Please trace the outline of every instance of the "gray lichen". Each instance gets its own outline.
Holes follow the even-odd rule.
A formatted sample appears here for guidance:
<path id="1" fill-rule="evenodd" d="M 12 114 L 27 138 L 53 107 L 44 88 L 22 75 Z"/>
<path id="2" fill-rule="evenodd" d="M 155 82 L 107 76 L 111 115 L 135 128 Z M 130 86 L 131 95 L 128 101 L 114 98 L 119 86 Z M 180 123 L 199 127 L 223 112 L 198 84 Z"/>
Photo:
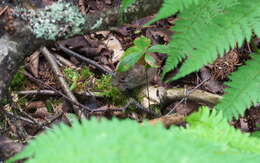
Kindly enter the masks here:
<path id="1" fill-rule="evenodd" d="M 35 10 L 30 10 L 20 9 L 21 16 L 24 20 L 28 21 L 32 31 L 38 38 L 44 38 L 50 40 L 54 40 L 58 37 L 64 37 L 69 36 L 80 33 L 83 25 L 85 24 L 85 18 L 79 11 L 77 7 L 69 3 L 58 1 L 58 2 L 52 4 L 52 5 L 48 6 L 43 9 L 34 11 Z"/>
<path id="2" fill-rule="evenodd" d="M 95 24 L 91 27 L 91 30 L 93 30 L 100 27 L 102 25 L 103 19 L 104 18 L 101 18 L 97 20 Z"/>

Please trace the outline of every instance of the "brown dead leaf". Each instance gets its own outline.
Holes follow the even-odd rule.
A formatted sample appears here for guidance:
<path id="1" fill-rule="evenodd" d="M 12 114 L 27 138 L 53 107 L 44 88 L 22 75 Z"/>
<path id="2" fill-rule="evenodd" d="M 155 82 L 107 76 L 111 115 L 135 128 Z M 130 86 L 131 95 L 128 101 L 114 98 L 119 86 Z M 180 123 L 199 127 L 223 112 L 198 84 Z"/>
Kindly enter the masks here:
<path id="1" fill-rule="evenodd" d="M 209 69 L 205 67 L 203 67 L 200 71 L 200 76 L 202 81 L 209 79 L 209 80 L 203 83 L 203 86 L 209 91 L 215 93 L 221 93 L 221 95 L 224 91 L 224 87 L 222 83 L 214 79 L 214 78 L 211 73 Z"/>
<path id="2" fill-rule="evenodd" d="M 38 78 L 38 71 L 39 61 L 40 51 L 38 50 L 36 51 L 28 58 L 29 64 L 29 68 L 31 72 L 32 72 L 34 76 Z"/>
<path id="3" fill-rule="evenodd" d="M 121 57 L 123 56 L 124 52 L 124 51 L 120 42 L 116 37 L 111 34 L 109 35 L 107 40 L 104 40 L 104 44 L 106 44 L 108 49 L 112 51 L 113 51 L 112 63 L 118 62 Z"/>
<path id="4" fill-rule="evenodd" d="M 183 125 L 185 122 L 185 117 L 182 115 L 174 114 L 170 114 L 172 115 L 165 116 L 158 118 L 148 121 L 149 124 L 151 125 L 155 125 L 159 123 L 161 123 L 167 128 L 168 128 L 172 125 Z"/>

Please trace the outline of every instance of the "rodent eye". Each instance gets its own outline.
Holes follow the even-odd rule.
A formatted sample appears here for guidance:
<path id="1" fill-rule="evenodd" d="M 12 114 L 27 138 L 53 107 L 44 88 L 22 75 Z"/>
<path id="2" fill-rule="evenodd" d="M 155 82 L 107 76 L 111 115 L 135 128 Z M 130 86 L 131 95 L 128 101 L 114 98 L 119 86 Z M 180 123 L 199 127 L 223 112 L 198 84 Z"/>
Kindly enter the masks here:
<path id="1" fill-rule="evenodd" d="M 119 82 L 125 82 L 126 80 L 126 78 L 122 77 L 120 77 L 119 80 Z"/>

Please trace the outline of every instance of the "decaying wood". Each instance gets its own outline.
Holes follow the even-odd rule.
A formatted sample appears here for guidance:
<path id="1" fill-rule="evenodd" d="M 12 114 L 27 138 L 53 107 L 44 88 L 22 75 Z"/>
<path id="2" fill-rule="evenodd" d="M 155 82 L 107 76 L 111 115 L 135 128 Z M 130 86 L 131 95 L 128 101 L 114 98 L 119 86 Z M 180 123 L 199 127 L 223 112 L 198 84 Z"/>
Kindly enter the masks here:
<path id="1" fill-rule="evenodd" d="M 197 89 L 196 89 L 191 92 L 187 92 L 187 89 L 181 88 L 172 88 L 168 89 L 163 87 L 157 87 L 151 86 L 147 89 L 145 86 L 137 97 L 140 99 L 141 103 L 144 107 L 148 107 L 149 105 L 148 106 L 149 102 L 151 105 L 166 104 L 170 102 L 175 101 L 181 100 L 185 98 L 192 101 L 205 104 L 211 106 L 213 106 L 223 97 L 209 92 Z M 148 90 L 149 92 L 149 97 L 148 94 Z"/>

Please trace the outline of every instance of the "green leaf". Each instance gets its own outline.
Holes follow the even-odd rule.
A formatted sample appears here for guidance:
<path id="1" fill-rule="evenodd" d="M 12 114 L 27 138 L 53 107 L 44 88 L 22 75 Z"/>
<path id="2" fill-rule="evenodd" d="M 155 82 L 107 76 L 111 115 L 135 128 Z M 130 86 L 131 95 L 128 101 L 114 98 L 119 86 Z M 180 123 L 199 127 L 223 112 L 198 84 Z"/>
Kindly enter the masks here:
<path id="1" fill-rule="evenodd" d="M 260 137 L 260 131 L 257 131 L 250 134 L 252 137 L 255 137 L 259 139 Z"/>
<path id="2" fill-rule="evenodd" d="M 116 69 L 117 69 L 118 72 L 124 72 L 130 69 L 135 65 L 133 64 L 136 64 L 143 55 L 145 53 L 141 52 L 138 52 L 138 51 L 136 52 L 132 52 L 131 54 L 124 57 L 123 58 L 118 65 Z"/>
<path id="3" fill-rule="evenodd" d="M 147 54 L 146 53 L 144 58 L 146 63 L 152 67 L 154 68 L 158 68 L 160 66 L 158 66 L 156 61 L 151 55 Z"/>
<path id="4" fill-rule="evenodd" d="M 135 0 L 122 0 L 121 2 L 120 11 L 121 13 L 127 9 L 131 4 L 135 2 Z"/>
<path id="5" fill-rule="evenodd" d="M 226 95 L 225 93 L 224 97 L 216 107 L 217 110 L 222 110 L 225 116 L 230 120 L 232 120 L 232 117 L 238 118 L 239 116 L 243 116 L 246 109 L 255 104 L 260 103 L 260 54 L 253 54 L 255 55 L 251 55 L 252 59 L 246 62 L 246 65 L 242 66 L 238 70 L 231 74 L 230 81 L 225 84 L 230 87 L 226 89 L 225 88 Z"/>
<path id="6" fill-rule="evenodd" d="M 134 42 L 134 46 L 131 47 L 126 50 L 124 55 L 121 60 L 118 64 L 116 69 L 117 69 L 118 72 L 124 72 L 128 70 L 134 66 L 145 53 L 147 49 L 148 49 L 151 44 L 151 40 L 145 37 L 141 36 L 141 37 L 135 39 Z"/>
<path id="7" fill-rule="evenodd" d="M 153 126 L 147 124 L 141 125 L 133 121 L 127 120 L 120 120 L 112 119 L 111 121 L 103 119 L 99 121 L 95 119 L 87 120 L 84 118 L 80 124 L 77 120 L 72 122 L 72 128 L 63 124 L 55 126 L 41 134 L 34 139 L 19 153 L 7 162 L 11 162 L 23 158 L 28 158 L 25 163 L 62 163 L 66 162 L 81 163 L 102 163 L 106 162 L 111 163 L 142 163 L 146 162 L 153 163 L 163 162 L 192 163 L 215 163 L 226 162 L 230 163 L 241 162 L 253 163 L 260 162 L 260 143 L 259 139 L 249 136 L 249 134 L 245 134 L 229 125 L 226 119 L 223 117 L 221 112 L 211 111 L 208 108 L 204 107 L 195 113 L 188 119 L 189 123 L 186 128 L 180 128 L 173 125 L 168 131 L 160 124 Z"/>
<path id="8" fill-rule="evenodd" d="M 158 13 L 157 13 L 155 18 L 145 25 L 149 25 L 161 19 L 163 19 L 175 14 L 176 13 L 185 9 L 186 8 L 187 8 L 193 4 L 198 4 L 199 1 L 204 1 L 202 0 L 164 0 L 163 4 Z"/>
<path id="9" fill-rule="evenodd" d="M 140 37 L 135 39 L 134 41 L 134 45 L 140 49 L 146 50 L 151 44 L 151 40 L 149 38 L 142 36 Z"/>

